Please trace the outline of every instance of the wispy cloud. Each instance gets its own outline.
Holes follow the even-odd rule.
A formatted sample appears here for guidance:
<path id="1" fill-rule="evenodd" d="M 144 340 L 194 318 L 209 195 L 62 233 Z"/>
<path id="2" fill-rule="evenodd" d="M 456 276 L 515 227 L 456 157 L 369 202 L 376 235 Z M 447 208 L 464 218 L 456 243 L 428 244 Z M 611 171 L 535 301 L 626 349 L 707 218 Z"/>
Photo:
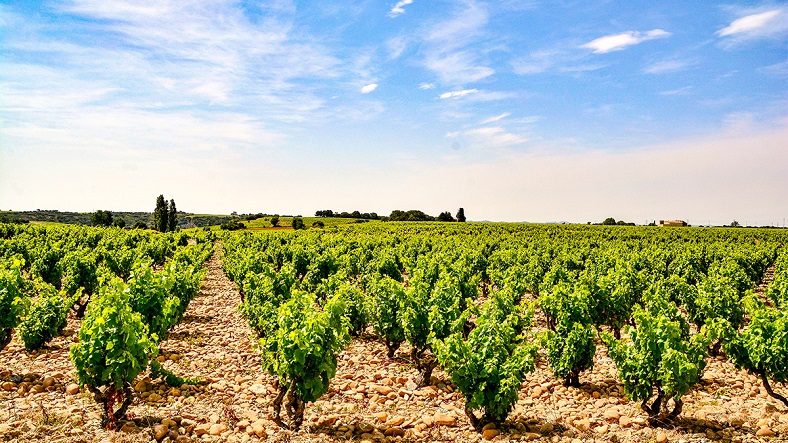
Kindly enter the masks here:
<path id="1" fill-rule="evenodd" d="M 600 54 L 621 50 L 631 46 L 639 44 L 646 41 L 669 37 L 672 33 L 659 29 L 654 29 L 644 33 L 637 31 L 630 31 L 618 34 L 610 35 L 598 38 L 580 46 L 583 48 L 591 49 L 593 53 Z"/>
<path id="2" fill-rule="evenodd" d="M 435 88 L 435 84 L 431 83 L 422 83 L 419 85 L 419 89 L 422 90 L 428 90 L 433 89 Z"/>
<path id="3" fill-rule="evenodd" d="M 760 72 L 771 77 L 782 78 L 788 78 L 788 60 L 779 63 L 758 68 L 758 72 Z"/>
<path id="4" fill-rule="evenodd" d="M 402 0 L 397 2 L 393 8 L 389 11 L 388 16 L 394 18 L 405 12 L 404 6 L 412 4 L 414 0 Z"/>
<path id="5" fill-rule="evenodd" d="M 359 91 L 363 94 L 367 94 L 377 89 L 378 85 L 379 84 L 374 83 L 363 86 Z"/>
<path id="6" fill-rule="evenodd" d="M 482 125 L 493 123 L 501 120 L 510 116 L 512 114 L 510 113 L 504 113 L 499 115 L 488 118 L 480 122 L 479 124 Z"/>
<path id="7" fill-rule="evenodd" d="M 683 95 L 687 94 L 692 88 L 692 86 L 686 86 L 681 88 L 670 90 L 662 91 L 658 94 L 666 96 Z"/>
<path id="8" fill-rule="evenodd" d="M 464 134 L 472 139 L 477 143 L 493 147 L 500 147 L 511 146 L 525 143 L 529 140 L 521 135 L 520 135 L 509 132 L 501 127 L 483 127 L 465 131 Z"/>
<path id="9" fill-rule="evenodd" d="M 672 59 L 670 60 L 665 60 L 653 63 L 647 66 L 642 71 L 649 74 L 661 74 L 682 71 L 695 64 L 694 62 L 689 60 Z"/>
<path id="10" fill-rule="evenodd" d="M 477 89 L 466 89 L 462 90 L 446 92 L 440 95 L 439 98 L 442 99 L 459 98 L 467 96 L 471 94 L 479 93 L 480 91 Z"/>
<path id="11" fill-rule="evenodd" d="M 461 85 L 478 81 L 494 75 L 495 71 L 481 57 L 483 46 L 479 41 L 484 34 L 483 30 L 488 21 L 488 13 L 485 7 L 473 1 L 466 1 L 462 6 L 450 19 L 441 21 L 432 25 L 424 34 L 425 52 L 424 63 L 427 68 L 435 73 L 443 83 Z"/>
<path id="12" fill-rule="evenodd" d="M 782 9 L 775 9 L 764 12 L 748 15 L 737 19 L 731 22 L 729 26 L 723 28 L 716 32 L 718 36 L 723 37 L 744 34 L 751 36 L 762 36 L 775 33 L 785 29 L 786 25 L 786 11 Z"/>

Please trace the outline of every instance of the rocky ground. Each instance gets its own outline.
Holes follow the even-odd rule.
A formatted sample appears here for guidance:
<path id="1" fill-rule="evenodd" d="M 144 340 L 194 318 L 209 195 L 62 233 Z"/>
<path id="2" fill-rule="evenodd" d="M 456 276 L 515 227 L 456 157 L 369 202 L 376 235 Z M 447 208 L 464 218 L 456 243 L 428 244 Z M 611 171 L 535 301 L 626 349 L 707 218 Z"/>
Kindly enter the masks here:
<path id="1" fill-rule="evenodd" d="M 598 441 L 623 442 L 788 441 L 788 408 L 767 396 L 757 379 L 722 360 L 711 360 L 700 385 L 686 397 L 683 413 L 677 422 L 651 427 L 637 404 L 626 400 L 613 364 L 602 346 L 598 349 L 594 369 L 581 375 L 582 388 L 566 388 L 553 378 L 544 361 L 525 379 L 516 408 L 503 426 L 475 433 L 464 413 L 464 403 L 443 372 L 436 369 L 430 386 L 418 389 L 414 382 L 418 375 L 406 358 L 409 350 L 405 344 L 393 359 L 386 358 L 385 346 L 369 335 L 354 340 L 342 355 L 329 393 L 307 407 L 304 425 L 299 432 L 284 431 L 270 420 L 275 392 L 273 378 L 262 371 L 259 357 L 253 352 L 250 329 L 235 308 L 241 299 L 233 283 L 226 278 L 216 255 L 207 264 L 209 271 L 199 295 L 191 304 L 184 319 L 161 345 L 160 362 L 177 375 L 203 380 L 197 386 L 168 387 L 159 379 L 139 378 L 134 385 L 138 395 L 119 433 L 100 428 L 100 407 L 74 383 L 76 373 L 68 357 L 68 348 L 76 339 L 80 321 L 70 317 L 66 331 L 40 352 L 26 352 L 16 337 L 0 355 L 0 441 L 27 442 L 154 442 L 341 441 L 521 441 L 538 440 L 573 443 Z M 787 391 L 786 386 L 778 385 L 776 389 Z"/>

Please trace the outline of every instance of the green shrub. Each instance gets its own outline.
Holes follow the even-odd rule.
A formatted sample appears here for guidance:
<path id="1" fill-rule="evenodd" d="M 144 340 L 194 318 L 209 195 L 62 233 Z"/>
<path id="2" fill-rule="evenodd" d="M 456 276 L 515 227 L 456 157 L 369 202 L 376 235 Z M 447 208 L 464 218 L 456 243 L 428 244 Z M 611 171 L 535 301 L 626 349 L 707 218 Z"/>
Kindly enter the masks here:
<path id="1" fill-rule="evenodd" d="M 70 356 L 75 367 L 80 385 L 87 386 L 96 400 L 104 405 L 102 425 L 112 427 L 123 417 L 133 398 L 131 383 L 139 373 L 146 369 L 149 359 L 157 354 L 154 342 L 150 340 L 148 330 L 140 314 L 133 311 L 126 301 L 125 286 L 120 280 L 114 280 L 103 288 L 98 298 L 93 300 L 90 304 L 79 331 L 79 342 L 71 347 Z M 119 409 L 113 410 L 116 402 L 122 403 Z"/>
<path id="2" fill-rule="evenodd" d="M 371 282 L 368 289 L 372 325 L 379 337 L 383 339 L 388 349 L 388 357 L 393 358 L 394 354 L 405 339 L 405 335 L 400 317 L 402 304 L 405 298 L 405 290 L 400 283 L 388 277 L 382 277 L 381 279 Z"/>
<path id="3" fill-rule="evenodd" d="M 262 353 L 263 366 L 270 374 L 278 377 L 279 394 L 274 401 L 274 421 L 282 427 L 295 430 L 299 428 L 303 420 L 305 403 L 314 401 L 328 391 L 329 381 L 336 374 L 337 356 L 349 342 L 348 324 L 344 314 L 345 304 L 339 296 L 331 297 L 320 311 L 316 306 L 314 295 L 295 290 L 292 298 L 277 308 L 277 326 L 274 332 L 260 339 L 258 348 Z M 289 417 L 289 424 L 281 420 L 281 407 L 284 401 Z"/>
<path id="4" fill-rule="evenodd" d="M 465 397 L 466 413 L 476 429 L 479 430 L 488 423 L 500 423 L 504 421 L 518 399 L 521 383 L 526 373 L 533 370 L 535 354 L 538 346 L 522 339 L 522 328 L 532 317 L 532 310 L 526 313 L 512 305 L 511 300 L 502 300 L 495 292 L 484 305 L 476 322 L 476 327 L 468 336 L 467 340 L 463 340 L 462 333 L 455 333 L 443 340 L 436 340 L 433 344 L 438 360 L 457 388 Z M 477 416 L 474 410 L 482 410 L 482 417 Z"/>
<path id="5" fill-rule="evenodd" d="M 33 305 L 29 313 L 19 326 L 19 335 L 27 350 L 39 349 L 57 335 L 66 325 L 67 317 L 72 305 L 72 299 L 67 298 L 65 294 L 60 293 L 52 286 L 43 282 L 38 285 L 39 295 L 38 301 Z M 77 292 L 76 296 L 81 295 Z"/>
<path id="6" fill-rule="evenodd" d="M 0 262 L 0 350 L 4 349 L 11 341 L 12 331 L 22 320 L 30 305 L 30 300 L 24 293 L 24 289 L 26 284 L 23 278 L 21 270 L 24 261 L 16 258 Z"/>

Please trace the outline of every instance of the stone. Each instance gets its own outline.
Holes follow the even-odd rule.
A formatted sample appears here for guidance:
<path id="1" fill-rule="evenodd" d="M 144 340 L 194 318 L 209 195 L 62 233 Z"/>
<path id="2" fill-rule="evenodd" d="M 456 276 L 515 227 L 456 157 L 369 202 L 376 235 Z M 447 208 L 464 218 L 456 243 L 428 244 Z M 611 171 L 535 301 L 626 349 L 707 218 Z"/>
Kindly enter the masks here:
<path id="1" fill-rule="evenodd" d="M 392 436 L 401 437 L 405 435 L 405 430 L 401 428 L 397 427 L 391 427 L 384 432 L 384 435 L 387 436 L 391 437 Z"/>
<path id="2" fill-rule="evenodd" d="M 147 383 L 146 382 L 141 380 L 134 385 L 134 390 L 139 393 L 147 392 L 149 388 Z"/>
<path id="3" fill-rule="evenodd" d="M 200 424 L 196 426 L 195 425 L 194 432 L 197 436 L 201 436 L 209 433 L 211 426 L 211 425 L 206 423 L 204 424 Z"/>
<path id="4" fill-rule="evenodd" d="M 10 391 L 15 389 L 16 385 L 12 382 L 9 381 L 2 383 L 2 389 L 6 391 Z"/>
<path id="5" fill-rule="evenodd" d="M 768 427 L 764 426 L 760 428 L 759 428 L 757 432 L 756 433 L 757 436 L 764 437 L 772 437 L 776 435 L 774 431 L 773 431 Z"/>
<path id="6" fill-rule="evenodd" d="M 522 436 L 526 441 L 533 441 L 538 440 L 542 438 L 541 434 L 529 432 L 525 432 Z"/>
<path id="7" fill-rule="evenodd" d="M 163 419 L 161 422 L 161 424 L 169 428 L 177 428 L 177 424 L 174 420 L 170 419 Z"/>
<path id="8" fill-rule="evenodd" d="M 169 428 L 162 424 L 158 424 L 160 425 L 155 425 L 153 429 L 154 433 L 154 438 L 158 441 L 162 440 L 167 434 L 169 432 Z"/>
<path id="9" fill-rule="evenodd" d="M 666 433 L 662 432 L 658 432 L 656 436 L 656 443 L 667 443 L 668 439 Z"/>
<path id="10" fill-rule="evenodd" d="M 125 422 L 121 427 L 120 431 L 124 433 L 135 433 L 139 430 L 134 422 Z"/>
<path id="11" fill-rule="evenodd" d="M 609 427 L 608 425 L 603 425 L 594 429 L 594 430 L 597 434 L 604 435 L 608 433 Z"/>
<path id="12" fill-rule="evenodd" d="M 543 391 L 543 390 L 541 386 L 537 386 L 532 390 L 531 394 L 531 398 L 539 398 L 541 395 Z"/>
<path id="13" fill-rule="evenodd" d="M 225 424 L 221 423 L 216 423 L 218 424 L 213 424 L 209 429 L 209 434 L 214 436 L 219 435 L 226 431 L 227 430 L 227 426 Z"/>
<path id="14" fill-rule="evenodd" d="M 385 423 L 389 426 L 400 426 L 403 422 L 404 424 L 405 418 L 400 416 L 398 417 L 394 417 L 389 420 L 389 421 Z"/>
<path id="15" fill-rule="evenodd" d="M 67 395 L 74 395 L 78 394 L 80 389 L 78 384 L 74 383 L 67 385 L 65 393 L 66 392 Z"/>
<path id="16" fill-rule="evenodd" d="M 266 431 L 264 426 L 262 422 L 258 420 L 251 425 L 253 431 L 256 436 L 262 438 L 266 435 Z"/>
<path id="17" fill-rule="evenodd" d="M 627 416 L 621 416 L 618 420 L 619 425 L 623 428 L 627 428 L 631 426 L 632 422 L 631 418 Z"/>
<path id="18" fill-rule="evenodd" d="M 603 418 L 606 420 L 613 421 L 618 421 L 620 417 L 620 413 L 619 413 L 617 408 L 613 407 L 615 408 L 610 408 L 606 410 L 603 414 Z"/>
<path id="19" fill-rule="evenodd" d="M 53 377 L 49 376 L 47 377 L 45 377 L 42 383 L 42 384 L 45 389 L 50 387 L 54 385 L 55 381 L 55 380 Z"/>
<path id="20" fill-rule="evenodd" d="M 583 419 L 574 422 L 574 426 L 578 429 L 582 431 L 589 431 L 591 426 L 589 420 L 587 419 Z"/>
<path id="21" fill-rule="evenodd" d="M 456 425 L 456 418 L 452 416 L 440 412 L 436 412 L 433 417 L 433 421 L 436 425 L 445 426 L 452 426 Z"/>
<path id="22" fill-rule="evenodd" d="M 267 393 L 267 389 L 264 385 L 260 384 L 254 384 L 249 387 L 249 391 L 256 395 L 263 395 Z"/>
<path id="23" fill-rule="evenodd" d="M 487 429 L 483 431 L 482 435 L 483 439 L 487 440 L 491 440 L 500 434 L 500 433 L 501 432 L 496 429 Z"/>
<path id="24" fill-rule="evenodd" d="M 387 386 L 384 386 L 378 385 L 373 387 L 373 390 L 379 394 L 385 396 L 394 391 L 391 387 Z"/>
<path id="25" fill-rule="evenodd" d="M 387 420 L 388 414 L 385 412 L 377 412 L 379 413 L 375 413 L 374 416 L 378 421 L 384 422 Z"/>

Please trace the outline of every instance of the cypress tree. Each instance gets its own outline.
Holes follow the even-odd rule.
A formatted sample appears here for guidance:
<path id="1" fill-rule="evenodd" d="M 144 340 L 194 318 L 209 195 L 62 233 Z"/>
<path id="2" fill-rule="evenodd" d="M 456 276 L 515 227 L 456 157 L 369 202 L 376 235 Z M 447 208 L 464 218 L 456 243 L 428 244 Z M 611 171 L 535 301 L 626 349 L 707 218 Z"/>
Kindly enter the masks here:
<path id="1" fill-rule="evenodd" d="M 158 195 L 156 202 L 156 207 L 153 213 L 153 229 L 157 230 L 161 232 L 166 232 L 168 227 L 168 213 L 167 204 L 163 196 L 164 195 Z"/>
<path id="2" fill-rule="evenodd" d="M 177 224 L 177 210 L 175 204 L 174 199 L 171 199 L 169 204 L 168 219 L 168 230 L 174 232 L 176 228 Z"/>
<path id="3" fill-rule="evenodd" d="M 456 218 L 458 222 L 464 222 L 466 221 L 466 217 L 464 212 L 464 208 L 459 208 L 459 209 L 456 215 Z"/>

